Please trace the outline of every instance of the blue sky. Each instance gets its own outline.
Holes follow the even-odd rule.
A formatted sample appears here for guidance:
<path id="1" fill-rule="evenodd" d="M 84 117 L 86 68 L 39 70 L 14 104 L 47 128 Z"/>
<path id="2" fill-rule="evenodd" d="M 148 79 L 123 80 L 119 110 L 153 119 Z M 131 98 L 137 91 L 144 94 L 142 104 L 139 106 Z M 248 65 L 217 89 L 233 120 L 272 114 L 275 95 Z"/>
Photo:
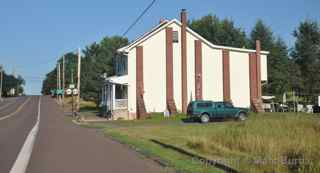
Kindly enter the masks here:
<path id="1" fill-rule="evenodd" d="M 15 72 L 22 75 L 26 80 L 27 85 L 25 87 L 27 94 L 39 94 L 41 90 L 42 81 L 46 73 L 48 72 L 55 66 L 57 57 L 61 56 L 65 52 L 76 50 L 78 47 L 82 48 L 91 43 L 101 40 L 104 36 L 121 35 L 132 22 L 152 0 L 136 0 L 132 1 L 124 0 L 111 1 L 105 0 L 37 0 L 2 0 L 0 7 L 0 63 L 4 65 L 7 72 Z M 130 40 L 146 31 L 159 22 L 159 18 L 179 18 L 179 11 L 183 8 L 187 8 L 189 19 L 193 19 L 198 18 L 209 13 L 215 14 L 221 18 L 228 18 L 233 19 L 237 26 L 241 27 L 247 32 L 249 32 L 257 19 L 261 19 L 272 28 L 276 36 L 282 37 L 290 47 L 294 42 L 292 35 L 293 30 L 298 26 L 299 22 L 306 19 L 310 19 L 320 21 L 320 1 L 316 0 L 270 0 L 266 1 L 248 0 L 158 0 L 150 10 L 134 28 L 127 35 Z"/>

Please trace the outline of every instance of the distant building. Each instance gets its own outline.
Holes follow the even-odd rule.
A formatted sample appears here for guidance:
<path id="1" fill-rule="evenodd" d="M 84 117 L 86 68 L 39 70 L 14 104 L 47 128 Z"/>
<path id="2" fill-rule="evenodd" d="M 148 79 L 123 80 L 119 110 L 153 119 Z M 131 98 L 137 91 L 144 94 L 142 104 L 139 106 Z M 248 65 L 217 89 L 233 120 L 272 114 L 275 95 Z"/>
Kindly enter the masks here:
<path id="1" fill-rule="evenodd" d="M 149 112 L 163 112 L 167 110 L 171 113 L 180 112 L 186 112 L 188 101 L 194 100 L 231 101 L 235 106 L 244 107 L 250 107 L 257 111 L 263 111 L 261 99 L 261 83 L 267 80 L 267 58 L 268 52 L 260 50 L 260 42 L 256 41 L 256 50 L 215 45 L 211 43 L 189 28 L 187 26 L 187 15 L 185 9 L 181 13 L 181 22 L 175 19 L 171 20 L 163 20 L 154 28 L 128 45 L 118 50 L 118 55 L 116 58 L 116 76 L 108 77 L 102 95 L 103 105 L 107 111 L 112 114 L 112 119 L 133 119 L 146 117 Z"/>
<path id="2" fill-rule="evenodd" d="M 11 96 L 15 96 L 15 88 L 11 88 L 9 91 L 8 95 Z"/>

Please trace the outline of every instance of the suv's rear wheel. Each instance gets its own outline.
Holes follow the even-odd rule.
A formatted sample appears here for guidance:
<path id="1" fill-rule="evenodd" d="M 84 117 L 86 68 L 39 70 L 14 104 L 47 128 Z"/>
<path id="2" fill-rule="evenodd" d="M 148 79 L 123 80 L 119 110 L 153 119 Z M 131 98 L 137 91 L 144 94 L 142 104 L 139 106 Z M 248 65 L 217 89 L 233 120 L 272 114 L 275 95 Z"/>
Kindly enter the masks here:
<path id="1" fill-rule="evenodd" d="M 247 119 L 247 115 L 243 112 L 240 112 L 238 116 L 238 120 L 241 121 L 245 121 Z"/>
<path id="2" fill-rule="evenodd" d="M 202 114 L 200 118 L 201 123 L 208 123 L 210 120 L 210 118 L 208 114 Z"/>

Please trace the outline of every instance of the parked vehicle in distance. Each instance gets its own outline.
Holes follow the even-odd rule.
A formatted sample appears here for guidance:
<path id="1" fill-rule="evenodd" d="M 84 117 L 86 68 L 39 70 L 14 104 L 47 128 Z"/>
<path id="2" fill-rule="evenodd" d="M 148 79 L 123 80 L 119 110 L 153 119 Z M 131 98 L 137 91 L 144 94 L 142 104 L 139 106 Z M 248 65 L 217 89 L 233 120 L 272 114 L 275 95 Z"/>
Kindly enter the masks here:
<path id="1" fill-rule="evenodd" d="M 187 117 L 193 120 L 200 120 L 201 123 L 207 123 L 211 120 L 221 118 L 231 118 L 242 121 L 246 120 L 247 118 L 248 113 L 249 109 L 244 108 L 240 108 L 234 107 L 231 103 L 227 102 L 223 102 L 203 101 L 193 101 L 189 103 L 187 110 Z"/>
<path id="2" fill-rule="evenodd" d="M 314 105 L 312 109 L 313 109 L 313 113 L 320 113 L 320 106 L 316 105 Z"/>

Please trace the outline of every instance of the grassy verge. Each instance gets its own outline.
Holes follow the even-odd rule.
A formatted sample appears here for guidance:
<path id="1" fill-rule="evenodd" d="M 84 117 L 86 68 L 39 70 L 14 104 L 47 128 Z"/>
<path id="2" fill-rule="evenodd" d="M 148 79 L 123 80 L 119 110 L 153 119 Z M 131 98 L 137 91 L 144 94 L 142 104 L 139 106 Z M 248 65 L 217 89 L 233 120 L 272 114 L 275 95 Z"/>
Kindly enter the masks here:
<path id="1" fill-rule="evenodd" d="M 179 170 L 187 172 L 219 172 L 216 168 L 209 166 L 205 166 L 198 161 L 169 148 L 165 148 L 158 144 L 153 142 L 153 140 L 180 148 L 186 151 L 200 155 L 210 159 L 219 160 L 242 172 L 266 173 L 271 172 L 284 173 L 295 172 L 316 173 L 320 172 L 320 127 L 319 118 L 315 116 L 303 114 L 277 113 L 266 113 L 257 115 L 252 114 L 248 120 L 244 122 L 229 121 L 221 122 L 216 122 L 203 125 L 198 123 L 185 123 L 181 120 L 185 117 L 181 115 L 167 119 L 155 114 L 152 119 L 129 121 L 117 121 L 88 125 L 95 128 L 100 128 L 107 135 L 138 150 L 151 157 L 155 157 L 160 159 Z"/>
<path id="2" fill-rule="evenodd" d="M 95 102 L 91 101 L 80 100 L 80 114 L 85 118 L 97 118 L 97 115 L 99 111 Z M 70 97 L 66 97 L 64 101 L 64 107 L 63 107 L 65 111 L 70 112 L 72 111 L 72 98 Z M 77 98 L 74 98 L 74 110 L 75 108 L 75 104 L 76 100 L 75 99 Z"/>

